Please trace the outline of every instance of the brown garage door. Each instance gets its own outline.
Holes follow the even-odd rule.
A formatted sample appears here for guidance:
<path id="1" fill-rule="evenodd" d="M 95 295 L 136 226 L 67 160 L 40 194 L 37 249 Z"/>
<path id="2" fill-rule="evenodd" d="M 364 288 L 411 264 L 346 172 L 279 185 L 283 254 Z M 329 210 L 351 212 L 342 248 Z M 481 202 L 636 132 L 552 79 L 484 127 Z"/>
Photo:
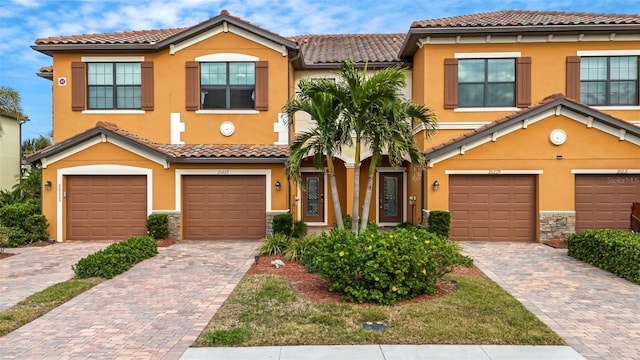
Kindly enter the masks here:
<path id="1" fill-rule="evenodd" d="M 456 240 L 495 240 L 518 241 L 535 241 L 535 226 L 536 222 L 535 209 L 535 176 L 529 175 L 450 175 L 450 211 L 452 220 L 451 231 L 451 239 Z"/>
<path id="2" fill-rule="evenodd" d="M 260 239 L 266 235 L 266 201 L 265 176 L 197 176 L 183 176 L 184 238 L 193 240 L 212 239 Z"/>
<path id="3" fill-rule="evenodd" d="M 146 200 L 147 195 L 146 176 L 115 176 L 66 176 L 66 239 L 71 240 L 123 240 L 135 235 L 144 235 L 146 231 L 147 205 Z"/>
<path id="4" fill-rule="evenodd" d="M 576 230 L 603 228 L 616 229 L 628 229 L 630 221 L 630 206 L 633 201 L 640 201 L 640 175 L 575 175 L 575 199 L 576 221 Z"/>

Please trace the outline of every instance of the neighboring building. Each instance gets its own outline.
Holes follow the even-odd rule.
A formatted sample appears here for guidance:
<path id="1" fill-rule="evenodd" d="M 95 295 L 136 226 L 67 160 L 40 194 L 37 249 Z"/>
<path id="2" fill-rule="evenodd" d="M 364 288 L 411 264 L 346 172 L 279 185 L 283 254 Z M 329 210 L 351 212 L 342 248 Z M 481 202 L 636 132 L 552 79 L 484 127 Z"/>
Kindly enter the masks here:
<path id="1" fill-rule="evenodd" d="M 144 231 L 146 217 L 152 213 L 170 213 L 172 235 L 181 239 L 261 238 L 269 232 L 272 215 L 289 211 L 311 225 L 332 226 L 333 212 L 326 176 L 309 166 L 304 168 L 304 188 L 288 182 L 285 169 L 290 139 L 309 125 L 307 114 L 296 114 L 295 128 L 288 129 L 282 107 L 293 96 L 299 79 L 332 77 L 342 61 L 349 58 L 373 71 L 400 63 L 412 70 L 405 96 L 432 108 L 438 116 L 439 130 L 429 142 L 419 141 L 430 167 L 415 178 L 409 168 L 382 167 L 378 172 L 369 218 L 385 225 L 423 221 L 430 210 L 450 210 L 453 240 L 509 240 L 546 241 L 591 226 L 627 227 L 631 201 L 640 199 L 640 109 L 638 87 L 640 16 L 517 11 L 489 13 L 413 23 L 407 34 L 309 35 L 285 38 L 224 12 L 190 28 L 71 36 L 38 39 L 32 48 L 53 57 L 54 67 L 44 68 L 39 75 L 53 81 L 54 145 L 29 158 L 43 165 L 43 182 L 52 181 L 52 191 L 43 190 L 43 208 L 55 240 L 121 239 Z M 355 161 L 352 149 L 344 149 L 335 165 L 343 212 L 350 212 Z M 364 153 L 362 167 L 367 169 L 370 154 Z M 366 169 L 360 183 L 366 185 Z"/>
<path id="2" fill-rule="evenodd" d="M 19 181 L 21 166 L 21 125 L 19 120 L 14 115 L 0 111 L 0 190 L 11 190 L 15 184 Z"/>

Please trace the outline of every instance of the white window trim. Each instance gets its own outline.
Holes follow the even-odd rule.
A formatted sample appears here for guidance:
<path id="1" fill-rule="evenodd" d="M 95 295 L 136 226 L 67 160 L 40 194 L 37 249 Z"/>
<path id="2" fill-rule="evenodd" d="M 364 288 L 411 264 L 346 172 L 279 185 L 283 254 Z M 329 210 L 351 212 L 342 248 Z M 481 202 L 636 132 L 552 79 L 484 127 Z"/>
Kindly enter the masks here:
<path id="1" fill-rule="evenodd" d="M 244 54 L 240 53 L 216 53 L 214 54 L 209 54 L 201 56 L 195 58 L 195 61 L 200 62 L 255 62 L 259 61 L 259 57 Z"/>
<path id="2" fill-rule="evenodd" d="M 117 110 L 119 109 L 110 110 L 106 109 L 102 110 L 94 109 L 90 109 L 92 110 L 84 110 L 83 109 L 82 114 L 91 115 L 106 115 L 110 114 L 115 115 L 135 115 L 144 114 L 147 112 L 144 110 L 137 110 L 133 109 L 127 110 Z"/>
<path id="3" fill-rule="evenodd" d="M 381 167 L 377 169 L 375 183 L 377 188 L 375 192 L 377 194 L 379 190 L 380 186 L 380 181 L 379 176 L 381 172 L 388 173 L 402 173 L 402 177 L 403 189 L 401 206 L 402 216 L 402 222 L 407 222 L 407 202 L 404 200 L 408 199 L 407 168 Z M 376 196 L 375 205 L 376 206 L 375 215 L 376 223 L 383 227 L 388 226 L 395 226 L 400 223 L 386 223 L 388 222 L 381 223 L 379 217 L 380 211 L 380 196 Z M 371 196 L 374 196 L 373 192 Z"/>
<path id="4" fill-rule="evenodd" d="M 454 112 L 515 112 L 520 110 L 520 108 L 516 107 L 459 107 L 454 109 Z"/>
<path id="5" fill-rule="evenodd" d="M 625 106 L 621 106 L 615 105 L 613 106 L 592 106 L 592 108 L 599 110 L 620 110 L 624 111 L 628 110 L 633 111 L 640 110 L 640 106 L 633 105 Z"/>
<path id="6" fill-rule="evenodd" d="M 153 207 L 153 181 L 152 170 L 147 168 L 136 167 L 121 165 L 106 164 L 104 165 L 89 165 L 58 169 L 56 174 L 57 182 L 56 221 L 57 229 L 56 233 L 57 235 L 56 242 L 62 242 L 63 236 L 63 226 L 64 222 L 63 211 L 63 199 L 66 198 L 66 192 L 63 192 L 63 180 L 65 176 L 72 175 L 142 175 L 146 176 L 147 196 L 147 217 L 151 214 Z"/>
<path id="7" fill-rule="evenodd" d="M 481 59 L 490 58 L 518 58 L 522 56 L 520 52 L 478 52 L 476 53 L 454 53 L 454 58 L 459 59 L 472 59 L 476 58 L 478 59 L 483 58 Z"/>
<path id="8" fill-rule="evenodd" d="M 543 170 L 519 170 L 497 169 L 493 169 L 491 170 L 445 170 L 445 174 L 450 175 L 538 175 L 543 174 Z"/>
<path id="9" fill-rule="evenodd" d="M 104 62 L 108 63 L 129 62 L 144 62 L 146 57 L 142 56 L 109 56 L 104 57 L 90 56 L 84 56 L 80 58 L 82 62 Z"/>
<path id="10" fill-rule="evenodd" d="M 311 226 L 328 226 L 328 210 L 327 201 L 329 188 L 328 179 L 328 175 L 326 169 L 306 168 L 307 167 L 299 169 L 301 173 L 308 173 L 312 172 L 319 173 L 324 173 L 324 196 L 325 202 L 323 200 L 324 222 L 305 222 Z M 297 192 L 299 195 L 295 198 L 297 205 L 297 209 L 296 214 L 298 219 L 302 219 L 302 197 L 301 199 L 302 190 L 301 185 L 297 183 Z"/>
<path id="11" fill-rule="evenodd" d="M 257 110 L 235 110 L 231 109 L 229 110 L 196 110 L 195 113 L 198 114 L 236 114 L 247 115 L 258 114 L 261 112 Z"/>
<path id="12" fill-rule="evenodd" d="M 181 212 L 182 177 L 192 175 L 230 176 L 241 175 L 261 175 L 265 176 L 266 210 L 267 213 L 272 212 L 271 179 L 272 178 L 270 169 L 229 169 L 222 168 L 218 169 L 177 169 L 175 172 L 175 211 Z"/>
<path id="13" fill-rule="evenodd" d="M 577 56 L 629 56 L 640 55 L 640 50 L 587 50 L 583 51 L 577 51 Z"/>
<path id="14" fill-rule="evenodd" d="M 596 174 L 609 175 L 621 175 L 636 174 L 640 174 L 640 169 L 571 169 L 571 173 L 580 175 L 581 174 L 593 174 L 598 175 Z"/>

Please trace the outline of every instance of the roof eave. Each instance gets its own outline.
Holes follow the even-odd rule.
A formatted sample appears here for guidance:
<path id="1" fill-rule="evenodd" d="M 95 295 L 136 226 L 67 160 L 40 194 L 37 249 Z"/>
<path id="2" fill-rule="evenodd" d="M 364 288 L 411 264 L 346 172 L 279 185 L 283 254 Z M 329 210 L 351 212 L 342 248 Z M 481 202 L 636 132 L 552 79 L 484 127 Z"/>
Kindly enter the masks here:
<path id="1" fill-rule="evenodd" d="M 370 69 L 381 68 L 385 68 L 392 67 L 397 65 L 401 65 L 403 66 L 412 64 L 410 62 L 399 60 L 396 61 L 382 62 L 357 62 L 353 64 L 357 68 L 364 68 L 365 66 Z M 300 69 L 337 69 L 341 67 L 342 62 L 333 62 L 329 63 L 304 63 Z"/>
<path id="2" fill-rule="evenodd" d="M 151 51 L 157 51 L 158 47 L 155 43 L 147 44 L 123 44 L 116 43 L 112 44 L 55 44 L 33 45 L 30 47 L 37 51 L 50 56 L 54 53 L 61 52 L 76 52 L 80 51 L 103 52 L 121 52 L 142 51 L 146 52 Z"/>
<path id="3" fill-rule="evenodd" d="M 286 163 L 289 158 L 275 157 L 176 157 L 174 158 L 169 158 L 166 160 L 170 163 L 179 163 L 183 164 L 186 163 L 209 164 L 217 164 L 240 163 L 249 164 L 254 163 L 258 164 L 263 164 Z"/>
<path id="4" fill-rule="evenodd" d="M 36 73 L 37 76 L 48 80 L 53 81 L 53 72 L 40 72 Z"/>
<path id="5" fill-rule="evenodd" d="M 419 39 L 428 36 L 463 36 L 467 35 L 480 36 L 493 35 L 497 34 L 504 35 L 547 35 L 551 34 L 610 33 L 640 32 L 640 24 L 587 24 L 583 25 L 551 25 L 511 26 L 491 26 L 483 27 L 479 26 L 459 27 L 452 26 L 440 27 L 411 27 L 400 49 L 399 58 L 405 58 L 410 57 L 417 51 L 418 47 L 417 43 Z"/>

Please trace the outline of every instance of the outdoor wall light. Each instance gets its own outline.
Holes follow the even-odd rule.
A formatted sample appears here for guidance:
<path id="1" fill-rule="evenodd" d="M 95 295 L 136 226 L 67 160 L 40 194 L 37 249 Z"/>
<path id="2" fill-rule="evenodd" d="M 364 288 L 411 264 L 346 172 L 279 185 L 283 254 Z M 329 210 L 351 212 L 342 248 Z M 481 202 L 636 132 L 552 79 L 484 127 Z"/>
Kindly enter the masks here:
<path id="1" fill-rule="evenodd" d="M 437 191 L 438 190 L 440 185 L 438 181 L 437 180 L 433 182 L 432 187 L 434 191 Z"/>
<path id="2" fill-rule="evenodd" d="M 45 184 L 45 189 L 47 190 L 51 190 L 52 186 L 52 182 L 50 181 L 46 181 Z"/>
<path id="3" fill-rule="evenodd" d="M 562 160 L 563 158 L 563 156 L 561 155 L 556 155 L 556 160 Z"/>
<path id="4" fill-rule="evenodd" d="M 275 186 L 276 191 L 279 191 L 281 189 L 281 185 L 280 181 L 276 181 Z"/>

